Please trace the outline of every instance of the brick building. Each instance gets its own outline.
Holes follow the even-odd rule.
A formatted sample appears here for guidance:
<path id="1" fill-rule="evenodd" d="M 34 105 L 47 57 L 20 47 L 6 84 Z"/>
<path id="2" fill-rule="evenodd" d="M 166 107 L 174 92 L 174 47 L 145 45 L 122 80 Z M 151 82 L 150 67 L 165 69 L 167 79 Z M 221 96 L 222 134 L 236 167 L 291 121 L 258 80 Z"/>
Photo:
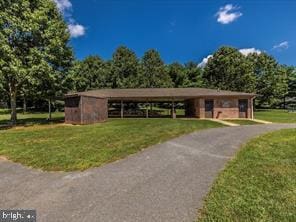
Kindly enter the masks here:
<path id="1" fill-rule="evenodd" d="M 65 122 L 75 124 L 89 124 L 98 122 L 102 122 L 108 119 L 108 115 L 109 105 L 115 103 L 119 104 L 119 115 L 122 119 L 125 115 L 125 104 L 130 103 L 140 103 L 145 104 L 158 103 L 171 103 L 171 115 L 174 119 L 176 117 L 175 104 L 180 103 L 184 103 L 186 117 L 205 118 L 216 118 L 220 119 L 233 118 L 253 118 L 253 100 L 256 95 L 251 93 L 236 92 L 201 88 L 144 88 L 140 89 L 103 89 L 67 94 L 65 96 Z M 150 117 L 147 105 L 145 117 Z"/>

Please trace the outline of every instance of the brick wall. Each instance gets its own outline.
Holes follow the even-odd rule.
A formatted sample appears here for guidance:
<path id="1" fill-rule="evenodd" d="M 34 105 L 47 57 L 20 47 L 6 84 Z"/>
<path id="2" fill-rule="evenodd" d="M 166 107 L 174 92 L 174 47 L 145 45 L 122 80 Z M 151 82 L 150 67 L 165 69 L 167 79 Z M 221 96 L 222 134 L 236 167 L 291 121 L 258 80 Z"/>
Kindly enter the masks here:
<path id="1" fill-rule="evenodd" d="M 247 118 L 252 118 L 252 105 L 253 107 L 252 100 L 249 98 L 231 97 L 223 97 L 225 98 L 217 97 L 208 97 L 206 98 L 202 98 L 190 99 L 185 101 L 186 107 L 185 113 L 187 117 L 205 118 L 205 100 L 213 100 L 214 104 L 214 107 L 213 118 L 221 119 L 234 118 L 239 118 L 239 108 L 238 103 L 239 99 L 248 99 L 248 105 Z"/>
<path id="2" fill-rule="evenodd" d="M 108 104 L 107 99 L 102 98 L 88 97 L 81 97 L 81 112 L 82 110 L 81 117 L 81 123 L 84 124 L 89 124 L 93 123 L 106 121 L 108 117 Z"/>
<path id="3" fill-rule="evenodd" d="M 81 124 L 81 120 L 80 103 L 80 97 L 67 97 L 69 98 L 65 98 L 65 123 L 74 124 Z"/>
<path id="4" fill-rule="evenodd" d="M 231 118 L 239 118 L 239 117 L 238 98 L 218 98 L 214 99 L 214 118 L 220 119 Z"/>
<path id="5" fill-rule="evenodd" d="M 108 104 L 107 99 L 91 97 L 82 97 L 76 96 L 78 97 L 69 97 L 65 99 L 65 123 L 74 124 L 88 124 L 106 121 L 108 117 Z"/>
<path id="6" fill-rule="evenodd" d="M 199 118 L 205 118 L 205 99 L 201 98 L 199 100 Z"/>

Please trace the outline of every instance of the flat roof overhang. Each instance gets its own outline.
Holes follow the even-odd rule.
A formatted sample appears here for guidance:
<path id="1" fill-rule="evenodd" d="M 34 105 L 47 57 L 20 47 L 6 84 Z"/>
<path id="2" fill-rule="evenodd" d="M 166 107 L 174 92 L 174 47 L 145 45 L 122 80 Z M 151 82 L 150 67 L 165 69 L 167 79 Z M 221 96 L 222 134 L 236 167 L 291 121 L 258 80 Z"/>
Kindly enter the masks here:
<path id="1" fill-rule="evenodd" d="M 160 101 L 158 102 L 164 101 L 182 101 L 192 99 L 196 99 L 203 98 L 207 99 L 222 98 L 252 98 L 256 96 L 241 95 L 239 96 L 227 95 L 211 96 L 213 95 L 195 96 L 174 96 L 154 97 L 146 97 L 148 96 L 142 97 L 110 97 L 112 98 L 95 96 L 85 95 L 77 95 L 79 94 L 76 95 L 66 96 L 66 98 L 77 97 L 89 97 L 101 99 L 106 99 L 109 101 L 136 101 L 140 102 L 153 101 Z"/>
<path id="2" fill-rule="evenodd" d="M 70 93 L 65 95 L 66 98 L 71 97 L 76 97 L 80 96 L 85 97 L 92 97 L 96 98 L 107 99 L 110 101 L 115 101 L 122 100 L 126 101 L 129 100 L 138 101 L 155 100 L 153 101 L 162 100 L 182 100 L 198 98 L 216 98 L 220 97 L 227 98 L 251 98 L 256 96 L 256 94 L 252 93 L 237 92 L 229 91 L 200 88 L 141 88 L 139 89 L 106 89 L 94 90 L 83 92 Z"/>

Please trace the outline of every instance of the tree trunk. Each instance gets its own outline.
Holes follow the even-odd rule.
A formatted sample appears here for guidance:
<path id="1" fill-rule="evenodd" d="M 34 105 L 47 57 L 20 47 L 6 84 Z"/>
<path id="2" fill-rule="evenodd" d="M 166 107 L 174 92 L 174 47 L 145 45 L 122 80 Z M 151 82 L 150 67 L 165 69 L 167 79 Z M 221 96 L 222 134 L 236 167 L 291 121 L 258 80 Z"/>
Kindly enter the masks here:
<path id="1" fill-rule="evenodd" d="M 23 99 L 23 114 L 25 114 L 27 110 L 26 98 L 24 94 Z"/>
<path id="2" fill-rule="evenodd" d="M 51 105 L 51 99 L 49 99 L 48 102 L 48 120 L 51 120 L 52 118 Z"/>
<path id="3" fill-rule="evenodd" d="M 12 85 L 11 83 L 9 87 L 10 93 L 10 97 L 11 113 L 11 121 L 12 125 L 16 125 L 17 118 L 16 105 L 16 96 L 17 92 L 16 87 L 12 82 Z"/>

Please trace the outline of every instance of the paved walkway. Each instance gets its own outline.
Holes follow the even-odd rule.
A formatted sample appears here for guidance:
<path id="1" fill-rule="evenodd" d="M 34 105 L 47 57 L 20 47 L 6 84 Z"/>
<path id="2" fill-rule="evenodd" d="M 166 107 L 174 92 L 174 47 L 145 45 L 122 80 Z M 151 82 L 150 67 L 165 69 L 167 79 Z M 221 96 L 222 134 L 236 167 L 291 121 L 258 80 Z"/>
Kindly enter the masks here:
<path id="1" fill-rule="evenodd" d="M 117 221 L 126 221 L 130 222 L 135 221 L 147 222 L 154 221 L 192 221 L 196 219 L 197 209 L 202 206 L 202 201 L 218 173 L 229 159 L 231 159 L 242 143 L 259 134 L 283 128 L 296 128 L 296 124 L 290 125 L 268 124 L 270 125 L 242 126 L 211 129 L 186 135 L 169 141 L 165 143 L 153 146 L 139 153 L 102 167 L 90 169 L 84 172 L 62 173 L 48 173 L 27 168 L 12 162 L 0 160 L 0 209 L 36 209 L 38 221 L 54 222 L 63 221 Z"/>
<path id="2" fill-rule="evenodd" d="M 208 119 L 208 120 L 220 123 L 224 125 L 231 126 L 239 126 L 241 125 L 234 123 L 226 121 L 228 120 L 214 119 Z"/>

